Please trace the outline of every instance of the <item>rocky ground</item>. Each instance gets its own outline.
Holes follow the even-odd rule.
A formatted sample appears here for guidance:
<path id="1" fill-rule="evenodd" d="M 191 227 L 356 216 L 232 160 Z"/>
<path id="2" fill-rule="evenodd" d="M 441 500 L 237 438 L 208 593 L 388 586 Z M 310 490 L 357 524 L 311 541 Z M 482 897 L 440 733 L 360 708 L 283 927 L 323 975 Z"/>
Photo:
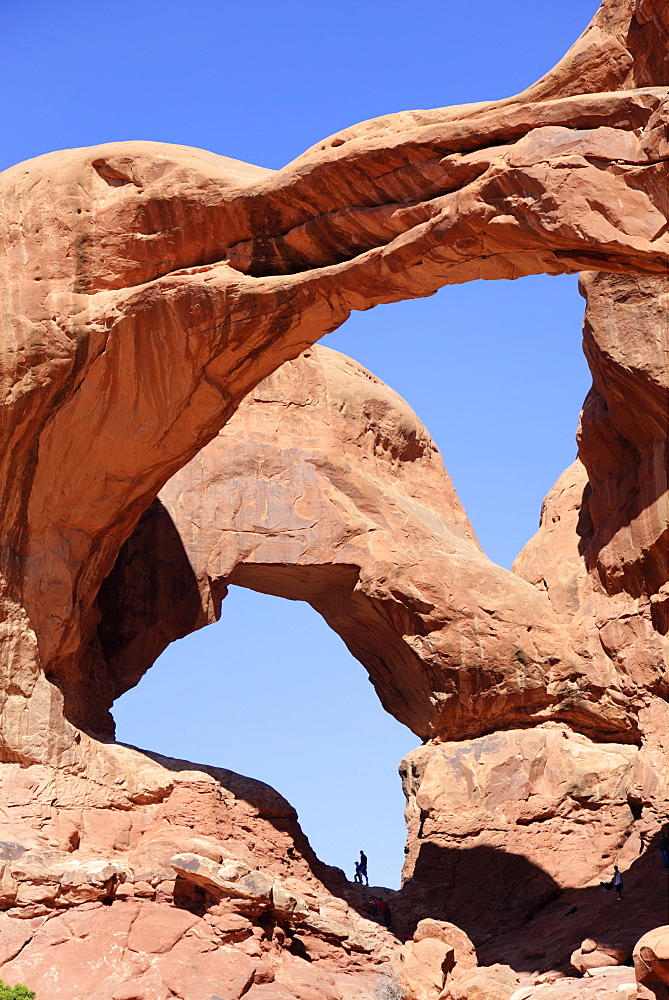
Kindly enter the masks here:
<path id="1" fill-rule="evenodd" d="M 0 841 L 0 975 L 7 983 L 23 982 L 36 989 L 41 1000 L 195 1000 L 261 998 L 268 1000 L 380 1000 L 404 996 L 410 1000 L 574 1000 L 616 1000 L 637 997 L 632 952 L 638 938 L 665 920 L 669 872 L 662 868 L 658 850 L 646 850 L 625 866 L 624 898 L 604 892 L 596 879 L 580 888 L 560 888 L 556 882 L 532 915 L 515 913 L 503 894 L 513 888 L 507 869 L 514 856 L 499 849 L 503 867 L 491 875 L 486 851 L 461 850 L 460 861 L 471 883 L 481 880 L 496 907 L 481 905 L 484 894 L 475 891 L 465 907 L 450 904 L 461 926 L 444 919 L 443 881 L 451 869 L 440 860 L 420 876 L 421 895 L 416 896 L 417 875 L 400 892 L 351 884 L 340 871 L 322 865 L 310 849 L 290 805 L 267 785 L 231 773 L 161 758 L 115 744 L 102 745 L 106 784 L 73 777 L 55 783 L 47 768 L 7 765 L 0 834 L 18 839 Z M 523 883 L 543 873 L 519 854 L 517 893 L 522 899 Z M 392 931 L 371 913 L 373 899 L 385 900 L 392 916 Z M 420 918 L 431 884 L 436 888 L 433 909 L 441 918 Z M 652 942 L 662 969 L 669 938 Z"/>

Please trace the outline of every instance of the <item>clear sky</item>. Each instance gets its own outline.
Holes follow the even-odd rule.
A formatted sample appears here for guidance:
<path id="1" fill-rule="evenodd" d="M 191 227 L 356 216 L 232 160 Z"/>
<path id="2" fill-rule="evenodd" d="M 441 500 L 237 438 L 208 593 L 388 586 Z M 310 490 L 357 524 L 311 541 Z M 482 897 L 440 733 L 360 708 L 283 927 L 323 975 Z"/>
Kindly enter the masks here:
<path id="1" fill-rule="evenodd" d="M 521 90 L 551 67 L 588 23 L 598 5 L 596 1 L 479 0 L 475 5 L 446 0 L 115 0 L 0 0 L 2 123 L 0 131 L 0 169 L 52 150 L 126 139 L 151 139 L 200 147 L 276 169 L 325 136 L 361 120 L 409 108 L 427 108 L 507 96 Z M 116 709 L 119 739 L 165 753 L 224 766 L 270 782 L 297 806 L 303 826 L 322 859 L 352 872 L 352 862 L 362 846 L 370 858 L 370 875 L 376 883 L 397 886 L 404 834 L 397 764 L 417 738 L 383 712 L 362 668 L 309 607 L 232 588 L 220 623 L 175 644 Z M 487 554 L 507 567 L 537 526 L 541 499 L 575 454 L 574 431 L 590 378 L 579 349 L 582 306 L 574 277 L 538 277 L 512 282 L 477 282 L 445 289 L 432 298 L 380 307 L 354 316 L 324 342 L 356 358 L 404 396 L 431 430 Z"/>

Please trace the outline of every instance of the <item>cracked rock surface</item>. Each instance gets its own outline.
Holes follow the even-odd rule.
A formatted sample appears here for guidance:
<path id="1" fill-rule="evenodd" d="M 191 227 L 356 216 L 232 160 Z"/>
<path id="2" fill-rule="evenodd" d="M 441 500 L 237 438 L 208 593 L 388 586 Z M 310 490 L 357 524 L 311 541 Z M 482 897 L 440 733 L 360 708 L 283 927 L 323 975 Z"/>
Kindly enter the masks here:
<path id="1" fill-rule="evenodd" d="M 628 972 L 588 967 L 587 954 L 627 956 L 644 933 L 647 951 L 635 953 L 639 998 L 653 994 L 666 957 L 653 929 L 664 922 L 658 841 L 667 813 L 666 319 L 667 221 L 667 9 L 659 0 L 607 0 L 559 65 L 522 94 L 498 101 L 384 116 L 340 131 L 276 173 L 196 149 L 135 141 L 49 154 L 0 174 L 0 977 L 36 988 L 40 1000 L 370 1000 L 404 974 L 413 1000 L 635 996 Z M 264 784 L 220 769 L 173 761 L 114 743 L 108 707 L 149 668 L 164 644 L 217 616 L 227 581 L 310 600 L 364 663 L 384 705 L 426 741 L 404 764 L 409 834 L 406 884 L 400 893 L 354 886 L 315 858 L 288 802 Z M 546 497 L 541 526 L 509 573 L 484 557 L 429 435 L 401 399 L 353 362 L 313 345 L 357 309 L 431 293 L 448 283 L 579 271 L 587 301 L 584 343 L 594 382 L 581 416 L 578 459 Z M 422 918 L 467 931 L 482 967 L 460 966 L 451 940 L 418 932 L 399 966 L 400 941 Z M 173 577 L 163 588 L 141 571 L 143 533 L 156 530 Z M 625 906 L 598 887 L 616 863 L 625 871 Z M 371 893 L 391 907 L 394 934 L 370 916 Z"/>

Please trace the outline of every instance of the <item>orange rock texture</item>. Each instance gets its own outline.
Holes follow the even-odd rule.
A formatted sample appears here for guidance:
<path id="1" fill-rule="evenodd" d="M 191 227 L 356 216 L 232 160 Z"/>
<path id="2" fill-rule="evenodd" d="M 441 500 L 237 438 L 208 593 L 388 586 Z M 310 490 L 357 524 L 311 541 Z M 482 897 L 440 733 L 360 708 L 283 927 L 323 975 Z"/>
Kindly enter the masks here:
<path id="1" fill-rule="evenodd" d="M 100 594 L 101 624 L 97 632 L 116 681 L 115 695 L 133 684 L 167 643 L 217 615 L 228 582 L 311 603 L 365 665 L 385 707 L 423 738 L 474 736 L 499 725 L 547 718 L 562 711 L 560 687 L 577 675 L 583 691 L 581 716 L 595 715 L 590 727 L 627 726 L 616 704 L 589 690 L 570 642 L 545 593 L 487 559 L 480 549 L 434 443 L 407 404 L 383 383 L 349 359 L 320 345 L 284 365 L 250 393 L 219 435 L 166 484 L 121 553 Z M 164 572 L 154 564 L 156 551 L 182 573 Z"/>
<path id="2" fill-rule="evenodd" d="M 7 755 L 29 761 L 71 754 L 75 732 L 57 719 L 80 720 L 83 689 L 109 695 L 108 679 L 87 656 L 96 624 L 95 596 L 138 518 L 164 483 L 216 434 L 245 395 L 270 372 L 344 321 L 351 310 L 431 292 L 450 282 L 582 269 L 661 276 L 667 267 L 666 204 L 666 92 L 652 57 L 635 60 L 639 45 L 653 52 L 663 9 L 621 0 L 605 4 L 571 55 L 534 89 L 505 101 L 389 116 L 347 129 L 276 173 L 199 151 L 150 143 L 133 143 L 54 153 L 10 169 L 0 179 L 3 343 L 2 564 L 4 628 L 3 738 Z M 614 54 L 616 71 L 602 77 L 600 63 Z M 620 36 L 636 40 L 623 59 Z"/>
<path id="3" fill-rule="evenodd" d="M 517 558 L 513 570 L 546 594 L 582 666 L 583 682 L 573 675 L 560 689 L 569 726 L 554 719 L 530 728 L 499 727 L 499 732 L 460 742 L 432 740 L 409 755 L 402 767 L 408 802 L 409 846 L 403 895 L 420 913 L 454 920 L 473 936 L 484 959 L 557 968 L 565 966 L 570 940 L 589 937 L 619 949 L 627 961 L 640 934 L 667 920 L 667 887 L 657 845 L 669 811 L 667 672 L 667 424 L 669 412 L 666 355 L 669 338 L 668 281 L 591 273 L 581 279 L 587 301 L 583 340 L 594 383 L 581 412 L 577 461 L 560 477 L 544 503 L 539 531 Z M 592 696 L 618 706 L 625 716 L 615 735 L 603 724 L 596 733 L 584 714 L 580 683 L 591 687 Z M 610 904 L 602 905 L 600 883 L 612 880 L 614 862 L 626 871 L 625 922 L 612 918 Z M 557 917 L 571 910 L 568 922 Z"/>
<path id="4" fill-rule="evenodd" d="M 482 555 L 434 445 L 406 403 L 369 373 L 338 353 L 317 346 L 285 365 L 249 394 L 221 433 L 165 486 L 125 546 L 100 595 L 101 622 L 98 632 L 119 693 L 132 684 L 169 642 L 218 615 L 227 582 L 312 603 L 367 668 L 385 706 L 427 741 L 403 762 L 409 837 L 404 891 L 393 902 L 397 925 L 409 930 L 420 916 L 442 916 L 461 924 L 482 948 L 506 929 L 504 952 L 527 964 L 527 923 L 538 910 L 536 964 L 563 967 L 580 940 L 596 932 L 627 960 L 637 938 L 665 916 L 663 885 L 653 883 L 660 823 L 667 812 L 665 666 L 666 639 L 657 617 L 651 573 L 644 598 L 622 591 L 613 602 L 584 543 L 597 538 L 587 508 L 591 488 L 580 461 L 563 474 L 544 504 L 541 528 L 508 573 Z M 601 275 L 587 284 L 586 332 L 597 342 L 601 320 L 596 310 L 602 301 L 636 304 L 621 326 L 637 339 L 651 340 L 663 307 L 664 283 Z M 601 909 L 599 882 L 611 879 L 613 861 L 630 868 L 625 927 L 611 930 L 610 906 Z M 560 934 L 550 927 L 572 898 L 579 914 Z M 617 628 L 606 652 L 598 636 L 613 623 Z M 580 431 L 580 450 L 592 447 L 585 418 Z M 541 665 L 540 642 L 553 654 Z M 661 464 L 650 477 L 659 482 L 666 472 Z M 636 413 L 641 407 L 630 394 L 626 405 Z"/>
<path id="5" fill-rule="evenodd" d="M 158 758 L 114 744 L 108 711 L 114 697 L 137 681 L 165 642 L 213 619 L 228 581 L 311 600 L 365 665 L 385 706 L 427 741 L 405 764 L 410 838 L 405 890 L 386 895 L 401 933 L 422 917 L 453 922 L 468 932 L 489 970 L 450 966 L 448 942 L 420 934 L 406 953 L 414 997 L 507 996 L 543 971 L 560 969 L 585 938 L 610 947 L 613 915 L 592 903 L 604 860 L 626 867 L 639 904 L 628 907 L 621 950 L 661 921 L 649 887 L 659 824 L 666 815 L 666 386 L 667 152 L 666 7 L 657 0 L 607 0 L 559 66 L 523 94 L 502 101 L 387 116 L 341 131 L 276 173 L 186 147 L 133 142 L 49 154 L 0 174 L 0 364 L 3 394 L 0 430 L 0 977 L 39 989 L 39 1000 L 211 1000 L 365 1000 L 396 987 L 377 972 L 392 968 L 398 938 L 368 918 L 368 897 L 315 859 L 289 805 L 271 789 L 230 773 Z M 582 271 L 586 298 L 585 349 L 594 377 L 579 431 L 579 458 L 547 499 L 541 528 L 509 574 L 481 553 L 430 437 L 401 399 L 352 362 L 312 345 L 356 309 L 430 293 L 450 282 Z M 143 533 L 161 540 L 160 556 L 175 570 L 167 586 L 134 569 L 127 553 L 143 551 Z M 187 536 L 183 520 L 208 484 L 213 495 Z M 489 902 L 496 894 L 509 902 L 504 934 Z M 280 421 L 285 439 L 270 434 L 271 419 Z M 474 928 L 472 885 L 481 919 Z M 583 915 L 604 925 L 583 929 Z"/>

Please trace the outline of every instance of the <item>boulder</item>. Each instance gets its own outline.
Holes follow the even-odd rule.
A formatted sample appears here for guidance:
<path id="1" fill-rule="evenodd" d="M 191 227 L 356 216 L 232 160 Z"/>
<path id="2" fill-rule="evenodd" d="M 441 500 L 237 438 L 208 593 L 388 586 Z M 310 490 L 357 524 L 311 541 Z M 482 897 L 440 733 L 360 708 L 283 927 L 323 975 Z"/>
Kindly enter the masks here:
<path id="1" fill-rule="evenodd" d="M 624 945 L 617 945 L 606 942 L 600 943 L 589 937 L 583 941 L 579 949 L 572 953 L 570 961 L 572 966 L 583 974 L 588 970 L 600 969 L 609 966 L 620 966 L 631 957 L 631 949 Z"/>
<path id="2" fill-rule="evenodd" d="M 455 956 L 453 946 L 433 937 L 427 937 L 418 941 L 405 944 L 401 950 L 398 977 L 409 994 L 417 1000 L 436 1000 L 440 996 L 447 978 L 455 964 Z"/>
<path id="3" fill-rule="evenodd" d="M 466 972 L 449 982 L 444 990 L 439 996 L 439 1000 L 509 1000 L 518 985 L 518 978 L 515 972 L 510 967 L 499 964 L 487 967 L 479 967 Z"/>
<path id="4" fill-rule="evenodd" d="M 310 909 L 307 903 L 303 898 L 289 890 L 278 881 L 274 881 L 272 885 L 271 900 L 272 909 L 279 914 L 292 920 L 298 922 L 306 920 L 310 913 Z"/>
<path id="5" fill-rule="evenodd" d="M 465 932 L 455 925 L 447 921 L 441 921 L 430 918 L 425 918 L 419 922 L 413 935 L 414 942 L 419 942 L 426 939 L 437 939 L 453 949 L 456 974 L 475 968 L 478 964 L 475 947 Z"/>
<path id="6" fill-rule="evenodd" d="M 510 1000 L 637 1000 L 636 987 L 632 968 L 627 967 L 606 967 L 599 969 L 590 969 L 582 979 L 554 977 L 553 981 L 520 988 L 512 994 Z"/>
<path id="7" fill-rule="evenodd" d="M 665 1000 L 669 995 L 669 925 L 653 929 L 641 937 L 635 946 L 633 956 L 636 979 L 638 986 L 638 1000 Z"/>
<path id="8" fill-rule="evenodd" d="M 183 878 L 210 891 L 216 890 L 227 895 L 262 904 L 270 902 L 273 886 L 271 877 L 261 872 L 252 870 L 242 862 L 230 858 L 221 865 L 196 854 L 186 853 L 172 857 L 170 865 Z"/>

